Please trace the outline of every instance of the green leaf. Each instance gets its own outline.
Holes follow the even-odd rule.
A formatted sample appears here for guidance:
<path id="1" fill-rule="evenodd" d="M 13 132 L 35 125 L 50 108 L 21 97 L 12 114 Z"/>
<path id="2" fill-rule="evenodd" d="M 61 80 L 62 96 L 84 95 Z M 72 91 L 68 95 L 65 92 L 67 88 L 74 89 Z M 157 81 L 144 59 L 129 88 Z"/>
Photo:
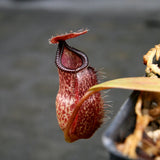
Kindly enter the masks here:
<path id="1" fill-rule="evenodd" d="M 123 78 L 107 81 L 97 85 L 92 86 L 89 90 L 90 91 L 99 91 L 101 90 L 114 88 L 125 89 L 136 90 L 145 91 L 160 92 L 160 79 L 158 78 L 142 77 L 132 77 L 130 78 Z"/>

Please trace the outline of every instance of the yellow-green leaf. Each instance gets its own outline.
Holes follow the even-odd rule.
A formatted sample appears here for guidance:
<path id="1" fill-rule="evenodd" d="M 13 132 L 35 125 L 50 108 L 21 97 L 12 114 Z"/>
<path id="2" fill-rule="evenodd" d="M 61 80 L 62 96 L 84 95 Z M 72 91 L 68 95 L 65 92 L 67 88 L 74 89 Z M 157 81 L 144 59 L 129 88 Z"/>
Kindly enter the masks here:
<path id="1" fill-rule="evenodd" d="M 89 89 L 91 91 L 99 91 L 101 90 L 114 88 L 125 89 L 136 90 L 147 91 L 160 92 L 160 79 L 158 78 L 141 77 L 132 77 L 130 78 L 123 78 L 107 81 L 105 82 L 94 86 Z"/>

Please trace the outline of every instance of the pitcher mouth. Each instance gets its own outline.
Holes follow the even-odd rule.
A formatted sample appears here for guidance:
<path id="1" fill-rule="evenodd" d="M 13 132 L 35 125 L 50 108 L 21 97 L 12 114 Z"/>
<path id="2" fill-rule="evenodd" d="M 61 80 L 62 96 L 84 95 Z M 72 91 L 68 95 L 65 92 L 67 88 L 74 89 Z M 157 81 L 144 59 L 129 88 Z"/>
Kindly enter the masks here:
<path id="1" fill-rule="evenodd" d="M 55 62 L 58 68 L 64 71 L 69 72 L 74 72 L 74 73 L 79 71 L 87 67 L 88 65 L 88 57 L 81 51 L 69 46 L 65 41 L 59 41 L 58 48 L 56 53 L 56 57 Z"/>

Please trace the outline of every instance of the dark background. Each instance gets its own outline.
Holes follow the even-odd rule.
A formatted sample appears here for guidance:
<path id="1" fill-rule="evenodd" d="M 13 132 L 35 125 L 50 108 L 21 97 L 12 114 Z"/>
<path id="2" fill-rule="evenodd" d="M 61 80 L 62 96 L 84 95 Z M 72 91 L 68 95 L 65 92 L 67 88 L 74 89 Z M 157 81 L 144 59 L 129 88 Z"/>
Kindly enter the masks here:
<path id="1" fill-rule="evenodd" d="M 108 104 L 107 111 L 107 119 L 103 125 L 94 135 L 90 140 L 81 140 L 71 144 L 65 142 L 62 131 L 59 128 L 56 117 L 55 104 L 55 99 L 58 88 L 58 78 L 57 69 L 54 63 L 54 59 L 57 46 L 48 44 L 48 40 L 51 36 L 67 32 L 71 30 L 75 31 L 82 28 L 87 28 L 91 31 L 87 34 L 75 39 L 67 40 L 70 45 L 85 52 L 88 56 L 90 61 L 90 65 L 95 67 L 102 78 L 101 71 L 105 72 L 105 78 L 100 80 L 103 81 L 121 77 L 144 76 L 144 68 L 142 57 L 149 49 L 160 43 L 160 1 L 140 0 L 130 1 L 132 0 L 92 0 L 75 1 L 71 0 L 47 0 L 43 1 L 37 0 L 1 0 L 0 3 L 0 160 L 85 160 L 102 160 L 109 159 L 108 153 L 104 147 L 101 138 L 104 131 L 107 127 L 130 92 L 123 90 L 111 90 L 107 93 L 106 102 Z"/>

